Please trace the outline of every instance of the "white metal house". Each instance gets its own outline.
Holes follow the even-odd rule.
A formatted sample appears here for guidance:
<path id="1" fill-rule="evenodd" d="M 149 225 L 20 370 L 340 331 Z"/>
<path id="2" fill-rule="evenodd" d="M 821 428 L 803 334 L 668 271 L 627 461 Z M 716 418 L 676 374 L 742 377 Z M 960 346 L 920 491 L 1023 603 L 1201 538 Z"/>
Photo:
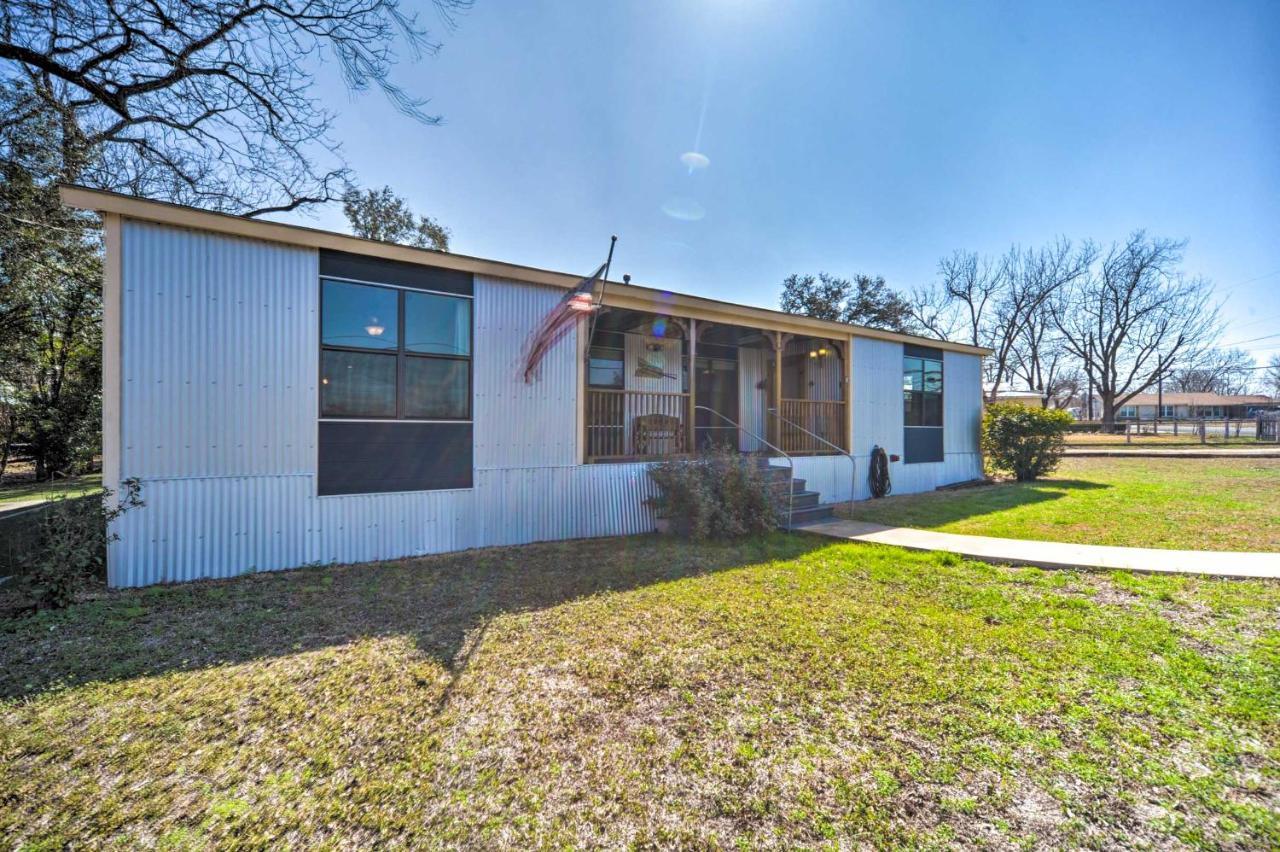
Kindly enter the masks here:
<path id="1" fill-rule="evenodd" d="M 536 380 L 526 384 L 519 369 L 526 340 L 579 276 L 401 246 L 77 188 L 63 188 L 64 203 L 102 212 L 106 245 L 104 289 L 104 477 L 107 487 L 138 477 L 146 506 L 123 516 L 109 554 L 109 581 L 118 587 L 336 562 L 357 562 L 532 541 L 648 532 L 654 528 L 646 466 L 654 459 L 717 443 L 787 461 L 804 484 L 795 511 L 798 519 L 836 501 L 866 498 L 867 457 L 875 444 L 901 459 L 890 466 L 895 493 L 918 492 L 980 476 L 981 349 L 611 282 L 591 336 L 584 321 L 547 354 Z"/>

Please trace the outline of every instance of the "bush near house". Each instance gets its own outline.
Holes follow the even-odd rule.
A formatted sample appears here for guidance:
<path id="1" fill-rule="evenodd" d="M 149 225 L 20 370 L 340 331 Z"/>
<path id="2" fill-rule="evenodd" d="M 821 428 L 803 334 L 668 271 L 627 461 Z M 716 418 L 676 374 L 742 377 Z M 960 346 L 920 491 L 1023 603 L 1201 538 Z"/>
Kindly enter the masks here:
<path id="1" fill-rule="evenodd" d="M 1065 433 L 1073 422 L 1067 411 L 1033 408 L 1014 403 L 997 403 L 987 407 L 983 420 L 982 445 L 988 465 L 997 471 L 1011 473 L 1019 481 L 1031 481 L 1054 470 L 1060 461 L 1065 447 Z"/>
<path id="2" fill-rule="evenodd" d="M 57 609 L 70 605 L 82 585 L 93 577 L 105 581 L 106 548 L 118 535 L 109 531 L 110 524 L 127 511 L 145 505 L 140 498 L 141 484 L 136 478 L 123 481 L 119 499 L 111 488 L 84 495 L 60 494 L 48 502 L 1 525 L 0 529 L 14 539 L 1 555 L 0 569 L 17 571 L 19 592 L 24 608 Z"/>
<path id="3" fill-rule="evenodd" d="M 649 500 L 660 518 L 669 518 L 675 531 L 694 540 L 725 539 L 768 532 L 779 525 L 780 517 L 773 489 L 764 472 L 753 459 L 726 449 L 714 449 L 695 458 L 667 460 L 649 468 L 649 475 L 659 489 L 659 495 Z"/>

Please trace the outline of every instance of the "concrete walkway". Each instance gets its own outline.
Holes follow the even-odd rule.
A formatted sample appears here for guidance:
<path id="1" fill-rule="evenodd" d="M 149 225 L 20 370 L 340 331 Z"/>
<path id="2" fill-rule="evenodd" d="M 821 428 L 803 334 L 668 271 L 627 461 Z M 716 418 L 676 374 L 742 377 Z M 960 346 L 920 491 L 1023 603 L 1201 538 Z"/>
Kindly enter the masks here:
<path id="1" fill-rule="evenodd" d="M 913 550 L 950 552 L 983 561 L 1054 568 L 1117 569 L 1156 573 L 1195 574 L 1239 578 L 1280 578 L 1280 553 L 1197 551 L 1087 545 L 954 534 L 844 520 L 832 520 L 796 528 L 841 539 L 898 546 Z"/>
<path id="2" fill-rule="evenodd" d="M 0 503 L 0 517 L 12 514 L 20 514 L 22 511 L 36 507 L 48 502 L 46 498 L 33 498 L 33 499 Z"/>
<path id="3" fill-rule="evenodd" d="M 1280 458 L 1280 445 L 1272 448 L 1253 447 L 1234 449 L 1207 447 L 1172 448 L 1142 447 L 1136 445 L 1132 447 L 1112 448 L 1069 447 L 1063 452 L 1066 457 L 1132 457 L 1155 458 L 1231 458 L 1235 457 L 1254 458 Z"/>

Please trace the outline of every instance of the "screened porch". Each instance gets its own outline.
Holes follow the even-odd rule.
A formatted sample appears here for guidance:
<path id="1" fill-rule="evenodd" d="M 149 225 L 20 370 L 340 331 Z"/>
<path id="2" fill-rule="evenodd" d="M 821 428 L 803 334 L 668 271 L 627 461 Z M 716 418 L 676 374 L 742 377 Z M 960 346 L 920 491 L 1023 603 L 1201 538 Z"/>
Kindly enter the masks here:
<path id="1" fill-rule="evenodd" d="M 826 454 L 847 450 L 848 416 L 844 341 L 795 336 L 779 332 L 612 308 L 597 315 L 587 354 L 584 427 L 588 461 L 630 461 L 686 455 L 718 444 L 745 453 L 766 452 L 770 444 L 789 454 Z"/>

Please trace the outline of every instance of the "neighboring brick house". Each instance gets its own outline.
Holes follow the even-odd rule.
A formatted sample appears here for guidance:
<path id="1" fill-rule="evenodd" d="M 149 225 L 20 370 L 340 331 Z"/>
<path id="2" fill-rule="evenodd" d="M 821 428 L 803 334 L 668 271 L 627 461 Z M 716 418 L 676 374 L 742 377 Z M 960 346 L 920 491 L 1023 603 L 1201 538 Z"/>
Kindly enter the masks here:
<path id="1" fill-rule="evenodd" d="M 1161 419 L 1240 418 L 1252 416 L 1256 410 L 1276 406 L 1277 402 L 1266 395 L 1224 395 L 1213 393 L 1197 393 L 1165 392 L 1162 397 L 1154 393 L 1139 394 L 1117 409 L 1117 419 L 1130 420 L 1154 420 L 1158 414 Z"/>

